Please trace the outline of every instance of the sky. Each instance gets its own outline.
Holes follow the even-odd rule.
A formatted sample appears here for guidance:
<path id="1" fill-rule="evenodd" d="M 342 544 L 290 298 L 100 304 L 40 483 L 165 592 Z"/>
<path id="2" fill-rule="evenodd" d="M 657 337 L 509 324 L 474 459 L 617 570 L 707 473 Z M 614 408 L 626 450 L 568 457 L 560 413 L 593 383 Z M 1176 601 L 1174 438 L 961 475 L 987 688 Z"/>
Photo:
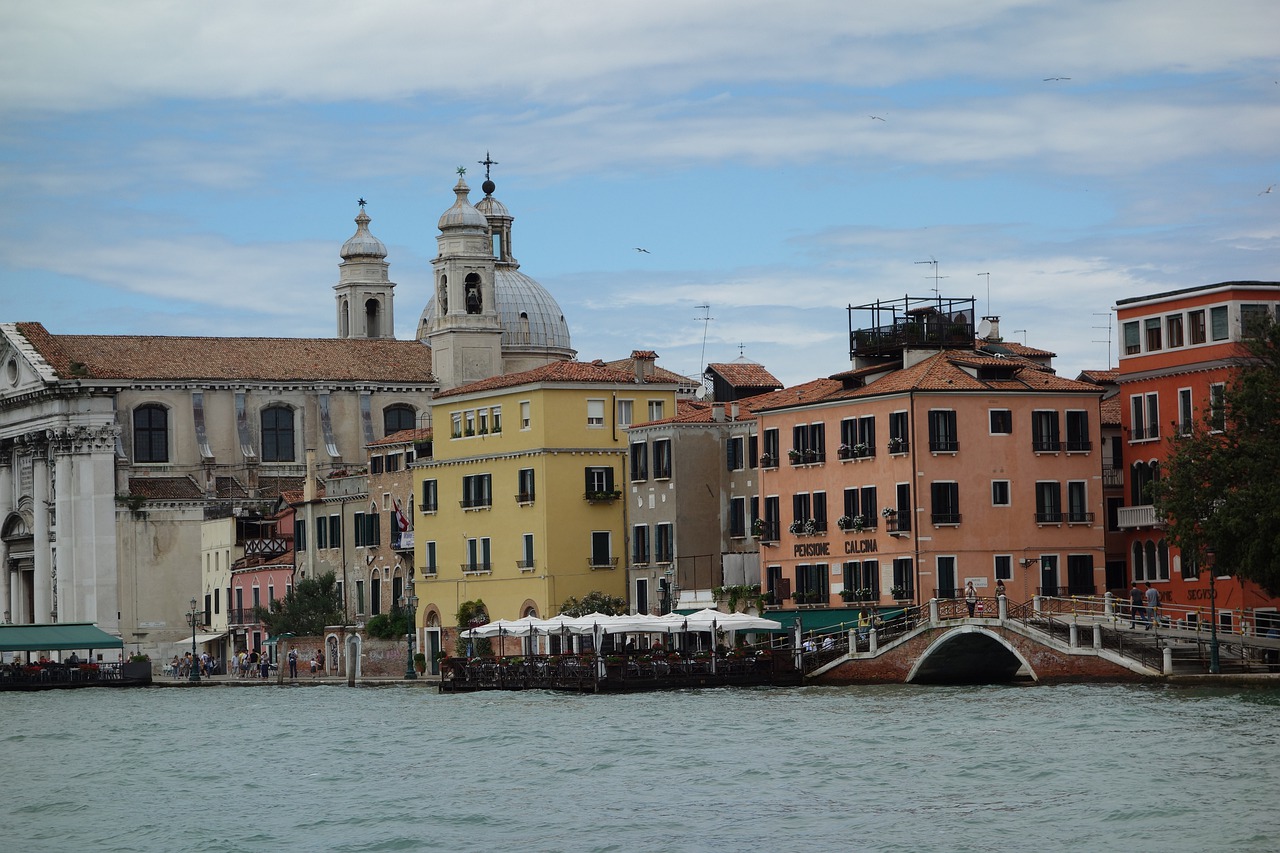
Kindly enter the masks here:
<path id="1" fill-rule="evenodd" d="M 1230 280 L 1280 280 L 1280 5 L 1273 0 L 983 1 L 576 0 L 433 2 L 25 2 L 1 0 L 0 34 L 0 321 L 40 321 L 54 334 L 141 334 L 333 337 L 340 246 L 355 232 L 356 199 L 367 198 L 372 232 L 388 246 L 397 337 L 411 339 L 429 296 L 438 217 L 450 206 L 460 165 L 478 202 L 487 154 L 498 197 L 514 216 L 512 247 L 523 271 L 547 287 L 563 308 L 581 360 L 623 358 L 636 348 L 657 350 L 661 365 L 686 375 L 745 355 L 792 385 L 848 368 L 849 307 L 906 296 L 976 299 L 977 316 L 998 315 L 1003 337 L 1053 351 L 1062 376 L 1117 364 L 1112 306 L 1119 299 Z"/>

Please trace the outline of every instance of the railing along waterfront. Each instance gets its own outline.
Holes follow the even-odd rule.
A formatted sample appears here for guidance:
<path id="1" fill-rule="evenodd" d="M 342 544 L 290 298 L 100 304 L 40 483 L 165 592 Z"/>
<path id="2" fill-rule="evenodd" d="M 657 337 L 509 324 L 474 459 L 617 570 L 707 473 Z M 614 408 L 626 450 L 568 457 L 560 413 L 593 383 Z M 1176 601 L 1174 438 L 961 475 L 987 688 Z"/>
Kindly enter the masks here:
<path id="1" fill-rule="evenodd" d="M 25 664 L 14 663 L 0 666 L 0 688 L 6 687 L 35 686 L 62 684 L 104 683 L 119 682 L 124 680 L 121 663 L 80 663 L 76 664 L 64 663 Z"/>

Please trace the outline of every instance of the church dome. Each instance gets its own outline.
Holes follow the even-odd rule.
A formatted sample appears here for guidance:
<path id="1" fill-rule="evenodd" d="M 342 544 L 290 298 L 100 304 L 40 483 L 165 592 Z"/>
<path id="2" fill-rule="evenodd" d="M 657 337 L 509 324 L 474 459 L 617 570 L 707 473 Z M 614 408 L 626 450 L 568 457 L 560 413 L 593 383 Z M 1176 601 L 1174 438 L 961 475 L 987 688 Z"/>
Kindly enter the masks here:
<path id="1" fill-rule="evenodd" d="M 489 224 L 488 219 L 469 202 L 469 187 L 461 176 L 454 188 L 456 199 L 454 204 L 440 216 L 438 228 L 443 231 L 461 227 L 473 227 L 488 230 Z"/>
<path id="2" fill-rule="evenodd" d="M 569 330 L 562 310 L 549 291 L 531 277 L 510 266 L 498 266 L 494 271 L 495 301 L 502 327 L 501 344 L 504 350 L 527 351 L 567 351 L 571 349 Z M 419 326 L 419 337 L 424 341 L 436 318 L 436 298 L 432 297 L 421 315 Z"/>
<path id="3" fill-rule="evenodd" d="M 487 195 L 475 204 L 476 209 L 487 217 L 506 217 L 510 218 L 511 215 L 505 205 L 491 195 Z M 491 186 L 492 182 L 486 182 Z"/>
<path id="4" fill-rule="evenodd" d="M 343 244 L 340 254 L 345 259 L 364 257 L 385 258 L 387 254 L 386 246 L 368 230 L 368 225 L 371 220 L 362 207 L 356 219 L 357 227 L 356 233 Z"/>

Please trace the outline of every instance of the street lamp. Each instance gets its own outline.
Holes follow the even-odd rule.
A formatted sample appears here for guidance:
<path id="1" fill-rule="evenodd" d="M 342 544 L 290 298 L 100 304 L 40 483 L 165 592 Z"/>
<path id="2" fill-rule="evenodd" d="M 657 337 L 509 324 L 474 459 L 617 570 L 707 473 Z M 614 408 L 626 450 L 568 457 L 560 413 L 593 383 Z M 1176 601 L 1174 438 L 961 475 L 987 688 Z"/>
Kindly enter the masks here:
<path id="1" fill-rule="evenodd" d="M 200 611 L 197 608 L 197 600 L 193 597 L 190 601 L 190 608 L 187 617 L 192 629 L 192 661 L 189 678 L 189 682 L 200 682 L 200 667 L 196 649 L 196 629 L 199 622 Z"/>
<path id="2" fill-rule="evenodd" d="M 410 593 L 402 597 L 401 602 L 408 615 L 408 625 L 409 629 L 406 635 L 407 641 L 407 658 L 406 669 L 404 679 L 417 679 L 417 674 L 413 664 L 413 653 L 415 642 L 416 609 L 418 602 L 417 596 Z"/>

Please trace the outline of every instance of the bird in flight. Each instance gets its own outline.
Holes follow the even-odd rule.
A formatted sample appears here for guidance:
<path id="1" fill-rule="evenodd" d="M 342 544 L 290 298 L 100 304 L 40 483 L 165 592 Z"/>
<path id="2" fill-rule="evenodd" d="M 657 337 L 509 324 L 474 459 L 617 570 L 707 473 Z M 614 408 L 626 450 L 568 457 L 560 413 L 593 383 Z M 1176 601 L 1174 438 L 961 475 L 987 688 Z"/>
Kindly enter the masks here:
<path id="1" fill-rule="evenodd" d="M 1272 193 L 1275 184 L 1270 185 L 1262 191 L 1258 193 L 1259 196 L 1264 194 L 1268 194 Z"/>
<path id="2" fill-rule="evenodd" d="M 868 118 L 875 120 L 884 121 L 886 120 L 882 117 L 874 115 L 872 115 Z"/>
<path id="3" fill-rule="evenodd" d="M 650 253 L 647 249 L 639 247 L 634 247 L 637 252 L 649 254 Z"/>
<path id="4" fill-rule="evenodd" d="M 1043 78 L 1043 82 L 1071 80 L 1073 78 L 1067 77 L 1051 77 L 1047 78 Z"/>

